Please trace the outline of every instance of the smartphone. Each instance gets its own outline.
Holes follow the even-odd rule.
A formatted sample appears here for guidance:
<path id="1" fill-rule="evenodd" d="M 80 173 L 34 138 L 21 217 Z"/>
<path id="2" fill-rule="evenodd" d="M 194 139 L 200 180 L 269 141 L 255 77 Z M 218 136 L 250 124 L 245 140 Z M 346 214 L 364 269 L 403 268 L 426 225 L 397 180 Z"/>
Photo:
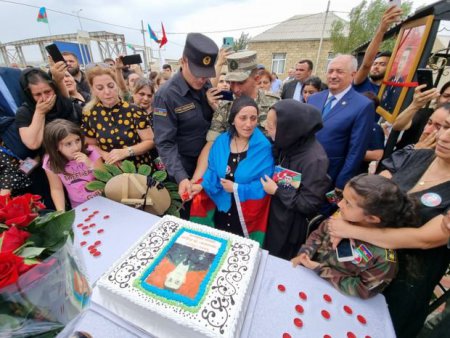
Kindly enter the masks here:
<path id="1" fill-rule="evenodd" d="M 65 62 L 64 58 L 57 46 L 56 44 L 52 44 L 45 47 L 45 48 L 52 59 L 54 63 L 61 61 Z"/>
<path id="2" fill-rule="evenodd" d="M 234 100 L 233 93 L 232 91 L 222 91 L 218 94 L 222 95 L 222 100 L 231 101 L 233 101 Z"/>
<path id="3" fill-rule="evenodd" d="M 27 175 L 29 175 L 39 164 L 37 161 L 31 158 L 27 157 L 26 159 L 22 161 L 19 167 L 20 170 Z"/>
<path id="4" fill-rule="evenodd" d="M 433 79 L 432 70 L 430 69 L 417 69 L 416 76 L 417 74 L 417 80 L 419 84 L 419 85 L 426 84 L 426 86 L 422 91 L 428 90 L 432 88 L 433 88 Z"/>
<path id="5" fill-rule="evenodd" d="M 355 257 L 355 255 L 353 247 L 349 239 L 342 239 L 338 245 L 336 249 L 337 258 L 339 262 L 343 262 L 352 261 Z"/>
<path id="6" fill-rule="evenodd" d="M 122 61 L 124 65 L 127 65 L 138 64 L 142 63 L 142 59 L 140 54 L 135 54 L 131 55 L 127 55 L 122 57 Z"/>
<path id="7" fill-rule="evenodd" d="M 390 6 L 397 6 L 399 9 L 401 6 L 401 0 L 388 0 L 389 7 Z"/>

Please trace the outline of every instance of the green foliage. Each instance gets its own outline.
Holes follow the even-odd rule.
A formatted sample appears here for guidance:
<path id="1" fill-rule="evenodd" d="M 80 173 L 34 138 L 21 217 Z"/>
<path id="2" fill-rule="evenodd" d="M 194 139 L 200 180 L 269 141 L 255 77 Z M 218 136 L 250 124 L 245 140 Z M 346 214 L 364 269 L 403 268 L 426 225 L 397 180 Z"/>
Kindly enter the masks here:
<path id="1" fill-rule="evenodd" d="M 107 170 L 112 176 L 116 176 L 122 174 L 122 172 L 116 165 L 108 164 L 105 163 L 104 166 Z"/>
<path id="2" fill-rule="evenodd" d="M 172 200 L 181 200 L 181 198 L 178 192 L 178 188 L 177 190 L 169 190 L 169 194 Z"/>
<path id="3" fill-rule="evenodd" d="M 155 171 L 152 176 L 152 178 L 160 182 L 163 182 L 167 177 L 167 172 L 165 171 Z"/>
<path id="4" fill-rule="evenodd" d="M 170 215 L 177 217 L 181 217 L 180 216 L 179 208 L 177 207 L 172 203 L 170 207 L 168 209 L 165 214 Z"/>
<path id="5" fill-rule="evenodd" d="M 109 172 L 101 170 L 95 169 L 93 172 L 95 178 L 100 181 L 105 182 L 109 181 L 112 177 L 112 176 Z"/>
<path id="6" fill-rule="evenodd" d="M 89 190 L 92 191 L 100 190 L 104 190 L 106 184 L 104 182 L 98 181 L 94 181 L 87 183 L 85 187 Z"/>
<path id="7" fill-rule="evenodd" d="M 125 173 L 131 173 L 129 174 L 136 173 L 136 168 L 133 162 L 126 160 L 124 160 L 121 164 L 120 166 L 121 170 Z"/>
<path id="8" fill-rule="evenodd" d="M 247 46 L 249 42 L 250 38 L 249 33 L 246 33 L 242 32 L 240 37 L 238 39 L 234 39 L 234 42 L 233 49 L 235 52 L 247 49 Z"/>
<path id="9" fill-rule="evenodd" d="M 388 3 L 384 0 L 375 0 L 368 2 L 367 0 L 363 0 L 358 6 L 354 7 L 350 13 L 350 20 L 348 24 L 346 24 L 341 21 L 335 21 L 332 25 L 330 38 L 333 46 L 333 51 L 335 54 L 340 53 L 349 53 L 359 46 L 372 38 L 379 25 L 384 12 L 388 7 Z M 394 38 L 386 41 L 381 45 L 380 50 L 388 51 L 392 51 L 395 42 Z M 409 14 L 412 8 L 412 4 L 409 0 L 402 3 L 403 17 L 404 18 Z"/>
<path id="10" fill-rule="evenodd" d="M 138 174 L 144 175 L 145 176 L 149 176 L 151 173 L 151 167 L 149 165 L 143 164 L 139 166 L 138 170 Z"/>

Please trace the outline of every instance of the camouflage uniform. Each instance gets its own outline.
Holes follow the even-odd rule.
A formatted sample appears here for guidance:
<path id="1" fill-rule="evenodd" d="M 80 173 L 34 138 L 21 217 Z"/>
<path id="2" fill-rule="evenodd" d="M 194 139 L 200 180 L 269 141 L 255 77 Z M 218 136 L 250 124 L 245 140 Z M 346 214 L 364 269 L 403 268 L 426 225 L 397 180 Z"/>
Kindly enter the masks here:
<path id="1" fill-rule="evenodd" d="M 337 289 L 347 294 L 365 299 L 372 297 L 384 290 L 396 275 L 398 266 L 397 257 L 395 251 L 381 248 L 368 243 L 355 240 L 355 253 L 357 257 L 353 261 L 347 262 L 339 262 L 335 251 L 332 246 L 328 229 L 327 220 L 321 223 L 318 229 L 311 233 L 306 242 L 300 249 L 299 254 L 306 253 L 314 261 L 321 264 L 313 270 L 321 277 L 329 281 Z"/>
<path id="2" fill-rule="evenodd" d="M 213 142 L 218 136 L 229 129 L 228 116 L 229 118 L 230 110 L 232 105 L 232 101 L 222 101 L 219 106 L 214 113 L 212 120 L 211 125 L 206 137 L 207 141 Z M 258 125 L 263 132 L 266 133 L 265 128 L 265 123 L 269 109 L 280 99 L 278 96 L 271 94 L 266 94 L 261 90 L 259 90 L 257 98 L 255 100 L 259 108 Z"/>

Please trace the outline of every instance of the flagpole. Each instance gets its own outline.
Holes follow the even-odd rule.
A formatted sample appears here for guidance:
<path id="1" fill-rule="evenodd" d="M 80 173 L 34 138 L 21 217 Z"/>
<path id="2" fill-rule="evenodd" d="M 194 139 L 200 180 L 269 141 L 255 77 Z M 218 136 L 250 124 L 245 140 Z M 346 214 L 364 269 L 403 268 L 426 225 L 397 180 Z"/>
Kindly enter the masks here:
<path id="1" fill-rule="evenodd" d="M 48 18 L 48 14 L 46 14 L 47 18 L 47 23 L 50 37 L 52 34 L 49 21 Z"/>
<path id="2" fill-rule="evenodd" d="M 141 30 L 143 38 L 144 52 L 143 51 L 144 63 L 144 70 L 146 75 L 148 75 L 148 66 L 146 41 L 145 32 L 144 27 L 143 20 L 141 20 Z"/>

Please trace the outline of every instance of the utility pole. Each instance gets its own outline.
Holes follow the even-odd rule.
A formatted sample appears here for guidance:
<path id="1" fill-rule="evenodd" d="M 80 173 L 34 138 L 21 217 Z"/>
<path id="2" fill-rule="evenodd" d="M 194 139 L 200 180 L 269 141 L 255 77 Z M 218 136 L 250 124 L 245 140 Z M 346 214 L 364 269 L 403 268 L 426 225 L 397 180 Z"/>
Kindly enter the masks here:
<path id="1" fill-rule="evenodd" d="M 141 31 L 143 38 L 143 43 L 144 49 L 143 53 L 144 61 L 144 70 L 146 75 L 148 75 L 148 63 L 147 54 L 146 39 L 145 32 L 146 32 L 144 28 L 143 20 L 141 20 Z"/>
<path id="2" fill-rule="evenodd" d="M 330 6 L 330 0 L 328 0 L 328 2 L 324 20 L 322 28 L 321 38 L 320 39 L 319 46 L 316 59 L 315 69 L 318 70 L 319 68 L 319 61 L 322 47 L 324 34 L 326 24 Z"/>

